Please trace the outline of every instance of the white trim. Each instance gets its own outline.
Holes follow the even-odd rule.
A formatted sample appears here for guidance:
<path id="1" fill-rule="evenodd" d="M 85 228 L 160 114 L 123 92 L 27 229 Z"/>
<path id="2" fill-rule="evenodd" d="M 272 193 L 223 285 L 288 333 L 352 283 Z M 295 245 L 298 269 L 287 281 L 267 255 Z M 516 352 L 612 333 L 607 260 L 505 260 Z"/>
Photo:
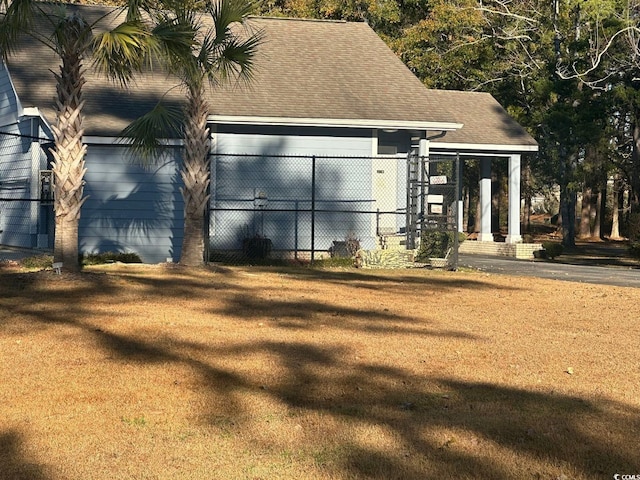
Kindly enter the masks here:
<path id="1" fill-rule="evenodd" d="M 26 107 L 22 109 L 22 115 L 20 116 L 30 116 L 34 117 L 37 116 L 41 116 L 39 109 L 36 107 Z"/>
<path id="2" fill-rule="evenodd" d="M 453 131 L 462 128 L 464 124 L 449 122 L 430 122 L 391 120 L 347 119 L 306 118 L 284 117 L 231 116 L 223 115 L 210 115 L 207 120 L 212 123 L 225 124 L 258 125 L 277 126 L 304 126 L 327 127 L 368 128 L 382 129 L 427 130 Z"/>
<path id="3" fill-rule="evenodd" d="M 498 152 L 537 152 L 539 149 L 538 145 L 520 145 L 498 144 L 478 144 L 456 143 L 450 143 L 434 141 L 432 143 L 432 149 L 436 150 L 440 148 L 455 150 L 476 150 Z"/>
<path id="4" fill-rule="evenodd" d="M 376 157 L 378 154 L 378 142 L 379 144 L 378 137 L 378 130 L 376 129 L 372 129 L 372 143 L 371 145 L 372 157 Z"/>
<path id="5" fill-rule="evenodd" d="M 210 153 L 213 154 L 218 152 L 218 138 L 217 125 L 213 124 L 207 124 L 209 130 L 210 144 L 209 149 L 210 147 Z"/>
<path id="6" fill-rule="evenodd" d="M 509 156 L 508 165 L 508 234 L 506 238 L 506 243 L 515 243 L 522 240 L 520 228 L 521 216 L 521 160 L 522 156 L 519 154 L 513 154 Z"/>
<path id="7" fill-rule="evenodd" d="M 123 146 L 127 146 L 132 143 L 125 138 L 119 137 L 88 136 L 84 136 L 82 141 L 86 144 L 105 145 Z M 164 145 L 171 146 L 183 146 L 183 140 L 179 139 L 163 139 L 159 141 Z"/>
<path id="8" fill-rule="evenodd" d="M 30 199 L 40 198 L 40 181 L 41 159 L 42 152 L 38 141 L 32 138 L 30 146 L 31 171 Z M 30 235 L 38 234 L 38 226 L 40 206 L 39 202 L 30 202 Z M 33 118 L 30 122 L 37 122 L 37 118 Z"/>
<path id="9" fill-rule="evenodd" d="M 16 100 L 16 120 L 22 116 L 23 109 L 21 101 L 13 82 L 11 73 L 6 62 L 2 61 L 2 65 L 6 73 L 9 80 L 10 85 Z"/>
<path id="10" fill-rule="evenodd" d="M 44 135 L 49 139 L 53 140 L 53 136 L 51 126 L 38 107 L 25 107 L 22 112 L 22 116 L 20 117 L 19 122 L 20 122 L 24 119 L 30 119 L 34 117 L 38 117 L 44 127 Z"/>
<path id="11" fill-rule="evenodd" d="M 494 240 L 492 229 L 492 190 L 491 179 L 492 163 L 491 158 L 483 157 L 480 161 L 479 190 L 480 212 L 480 231 L 478 235 L 478 241 L 489 242 L 493 242 Z"/>
<path id="12" fill-rule="evenodd" d="M 465 157 L 481 158 L 481 157 L 504 158 L 508 158 L 515 152 L 509 151 L 492 152 L 488 151 L 475 151 L 467 149 L 464 151 L 457 150 L 439 149 L 438 150 L 437 145 L 431 142 L 430 153 L 431 153 L 443 156 L 459 156 L 463 161 Z M 519 153 L 524 153 L 522 152 L 516 152 Z"/>

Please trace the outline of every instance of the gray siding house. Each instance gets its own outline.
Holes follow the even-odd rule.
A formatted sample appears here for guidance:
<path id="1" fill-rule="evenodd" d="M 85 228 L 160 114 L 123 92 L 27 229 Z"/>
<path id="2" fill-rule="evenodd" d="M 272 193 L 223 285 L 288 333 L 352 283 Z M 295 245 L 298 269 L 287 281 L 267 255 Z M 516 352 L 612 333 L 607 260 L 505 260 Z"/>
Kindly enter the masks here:
<path id="1" fill-rule="evenodd" d="M 12 83 L 8 70 L 4 64 L 0 64 L 0 129 L 3 133 L 0 138 L 0 196 L 3 200 L 0 204 L 0 243 L 18 246 L 38 246 L 38 233 L 46 232 L 48 219 L 45 209 L 37 202 L 30 201 L 36 192 L 39 199 L 39 182 L 40 170 L 46 167 L 46 156 L 36 138 L 46 136 L 39 118 L 31 109 L 23 109 Z"/>
<path id="2" fill-rule="evenodd" d="M 316 162 L 314 200 L 327 211 L 316 219 L 325 241 L 315 247 L 323 250 L 352 230 L 366 246 L 372 249 L 380 232 L 393 233 L 402 230 L 402 216 L 365 216 L 356 221 L 335 213 L 347 204 L 354 210 L 396 212 L 407 208 L 407 154 L 444 155 L 482 159 L 481 204 L 490 211 L 490 172 L 492 158 L 509 158 L 511 207 L 508 242 L 519 242 L 520 155 L 537 151 L 537 144 L 489 94 L 429 90 L 411 73 L 366 23 L 255 17 L 248 22 L 248 28 L 262 31 L 265 39 L 257 57 L 255 77 L 250 85 L 235 84 L 209 90 L 212 170 L 210 232 L 212 249 L 236 249 L 243 230 L 256 228 L 256 202 L 264 195 L 270 207 L 288 212 L 259 218 L 260 233 L 271 238 L 277 250 L 307 249 L 312 241 L 307 227 L 312 161 Z M 183 100 L 178 89 L 167 91 L 175 82 L 161 73 L 148 73 L 126 92 L 87 70 L 85 90 L 85 140 L 87 147 L 86 201 L 80 221 L 80 249 L 84 252 L 119 251 L 137 252 L 145 262 L 177 261 L 182 239 L 183 205 L 179 189 L 180 139 L 169 139 L 166 154 L 149 167 L 140 167 L 118 135 L 129 122 L 151 109 L 160 98 L 177 105 Z M 53 120 L 54 83 L 50 71 L 56 69 L 56 58 L 35 42 L 25 41 L 0 73 L 0 244 L 30 247 L 51 247 L 53 235 L 50 203 L 4 201 L 19 197 L 32 200 L 41 198 L 40 170 L 47 171 L 47 146 L 32 137 L 51 139 L 48 126 Z M 490 216 L 483 213 L 481 240 L 492 241 Z M 107 12 L 102 7 L 72 6 L 95 18 Z"/>

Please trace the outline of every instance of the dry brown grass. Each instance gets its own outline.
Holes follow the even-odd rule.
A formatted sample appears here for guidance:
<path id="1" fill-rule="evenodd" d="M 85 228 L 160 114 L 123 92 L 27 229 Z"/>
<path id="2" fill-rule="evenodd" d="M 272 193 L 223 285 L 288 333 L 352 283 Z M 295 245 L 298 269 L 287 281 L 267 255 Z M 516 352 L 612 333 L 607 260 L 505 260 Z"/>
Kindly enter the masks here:
<path id="1" fill-rule="evenodd" d="M 317 270 L 237 267 L 211 270 L 116 265 L 93 268 L 77 276 L 0 269 L 0 478 L 4 480 L 113 479 L 308 479 L 542 478 L 557 479 L 613 478 L 613 474 L 640 474 L 640 415 L 639 320 L 640 290 L 488 275 L 468 272 Z"/>

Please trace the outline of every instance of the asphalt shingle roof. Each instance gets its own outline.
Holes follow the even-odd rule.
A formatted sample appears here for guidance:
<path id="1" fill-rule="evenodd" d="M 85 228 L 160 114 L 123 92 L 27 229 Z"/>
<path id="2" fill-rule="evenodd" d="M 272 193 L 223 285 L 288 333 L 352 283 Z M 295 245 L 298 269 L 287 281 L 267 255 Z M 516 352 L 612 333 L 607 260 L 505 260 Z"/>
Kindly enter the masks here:
<path id="1" fill-rule="evenodd" d="M 212 114 L 250 115 L 268 117 L 389 120 L 424 122 L 452 122 L 452 113 L 446 104 L 432 99 L 424 86 L 404 65 L 366 23 L 356 23 L 290 19 L 252 18 L 250 26 L 265 33 L 265 40 L 257 59 L 255 80 L 249 88 L 225 88 L 213 93 Z"/>
<path id="2" fill-rule="evenodd" d="M 472 144 L 535 145 L 535 141 L 505 111 L 489 94 L 427 89 L 410 71 L 367 24 L 360 23 L 253 17 L 249 20 L 247 28 L 264 33 L 264 40 L 257 55 L 253 82 L 249 86 L 239 83 L 209 90 L 210 112 L 213 117 L 265 117 L 287 119 L 359 120 L 363 123 L 414 123 L 425 125 L 433 123 L 464 123 L 462 130 L 448 133 L 441 141 Z M 98 77 L 87 63 L 86 82 L 83 91 L 85 102 L 85 132 L 89 135 L 115 136 L 131 121 L 152 108 L 163 95 L 169 103 L 180 104 L 184 96 L 180 89 L 166 90 L 177 83 L 158 70 L 141 76 L 126 90 L 103 78 Z M 57 57 L 37 42 L 24 40 L 21 44 L 17 54 L 9 58 L 9 69 L 23 107 L 38 107 L 50 123 L 54 121 L 55 84 L 51 72 L 59 70 Z M 106 7 L 73 5 L 91 20 L 107 12 Z"/>
<path id="3" fill-rule="evenodd" d="M 536 147 L 537 143 L 520 124 L 513 119 L 491 94 L 483 92 L 470 92 L 446 90 L 428 90 L 428 95 L 436 101 L 444 102 L 452 106 L 453 120 L 465 124 L 461 130 L 448 132 L 446 136 L 435 140 L 436 143 L 453 143 L 479 145 L 512 145 Z"/>

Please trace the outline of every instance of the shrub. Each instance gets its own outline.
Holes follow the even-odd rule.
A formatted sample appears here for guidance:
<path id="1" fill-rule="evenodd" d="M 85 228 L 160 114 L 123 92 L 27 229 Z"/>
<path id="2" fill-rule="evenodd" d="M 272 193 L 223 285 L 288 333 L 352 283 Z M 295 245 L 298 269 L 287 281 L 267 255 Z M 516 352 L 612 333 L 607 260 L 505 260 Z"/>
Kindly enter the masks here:
<path id="1" fill-rule="evenodd" d="M 427 230 L 422 233 L 420 245 L 417 256 L 417 260 L 422 262 L 427 260 L 430 258 L 441 258 L 445 257 L 449 248 L 453 248 L 456 232 L 449 232 L 433 230 Z M 458 234 L 458 242 L 461 243 L 467 239 L 466 234 L 459 232 Z"/>
<path id="2" fill-rule="evenodd" d="M 546 256 L 551 259 L 554 259 L 559 256 L 563 253 L 563 248 L 564 248 L 562 244 L 557 242 L 543 242 L 542 245 L 546 253 Z"/>
<path id="3" fill-rule="evenodd" d="M 142 263 L 142 261 L 138 254 L 134 253 L 116 252 L 105 252 L 96 254 L 92 253 L 81 256 L 81 265 L 95 265 L 119 262 L 124 263 Z"/>
<path id="4" fill-rule="evenodd" d="M 634 258 L 640 260 L 640 242 L 632 242 L 629 246 L 628 250 L 630 255 Z"/>
<path id="5" fill-rule="evenodd" d="M 242 248 L 245 256 L 250 259 L 264 259 L 268 258 L 272 250 L 272 241 L 268 238 L 257 236 L 243 239 Z"/>
<path id="6" fill-rule="evenodd" d="M 47 255 L 41 254 L 43 255 L 36 255 L 28 257 L 23 258 L 20 262 L 22 267 L 28 269 L 36 269 L 41 270 L 48 269 L 52 268 L 53 260 L 53 256 Z"/>
<path id="7" fill-rule="evenodd" d="M 344 241 L 333 241 L 333 245 L 329 248 L 329 252 L 331 257 L 344 257 L 353 258 L 360 249 L 360 239 L 356 237 L 353 232 L 349 232 L 346 237 Z"/>
<path id="8" fill-rule="evenodd" d="M 347 251 L 351 257 L 355 257 L 356 253 L 361 248 L 360 243 L 360 239 L 356 237 L 355 232 L 349 232 L 345 239 L 345 244 Z"/>
<path id="9" fill-rule="evenodd" d="M 425 261 L 431 258 L 441 258 L 445 256 L 448 249 L 450 236 L 449 238 L 448 232 L 438 231 L 426 231 L 421 234 L 421 239 L 417 257 L 419 261 Z"/>

